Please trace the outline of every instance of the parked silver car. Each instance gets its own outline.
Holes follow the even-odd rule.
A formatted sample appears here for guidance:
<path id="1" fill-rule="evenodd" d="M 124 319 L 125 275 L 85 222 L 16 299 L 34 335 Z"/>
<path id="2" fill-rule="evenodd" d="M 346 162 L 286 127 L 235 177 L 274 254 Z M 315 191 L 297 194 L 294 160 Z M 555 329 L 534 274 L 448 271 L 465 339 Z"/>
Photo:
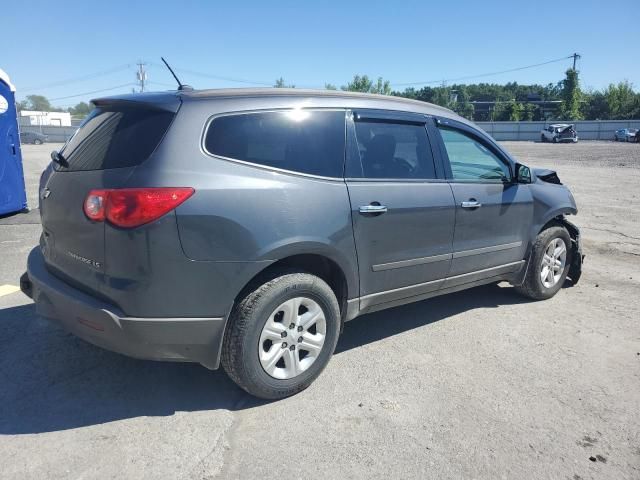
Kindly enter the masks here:
<path id="1" fill-rule="evenodd" d="M 632 142 L 636 142 L 640 141 L 640 136 L 638 136 L 638 129 L 630 128 L 623 128 L 616 131 L 614 135 L 614 140 L 617 141 Z"/>

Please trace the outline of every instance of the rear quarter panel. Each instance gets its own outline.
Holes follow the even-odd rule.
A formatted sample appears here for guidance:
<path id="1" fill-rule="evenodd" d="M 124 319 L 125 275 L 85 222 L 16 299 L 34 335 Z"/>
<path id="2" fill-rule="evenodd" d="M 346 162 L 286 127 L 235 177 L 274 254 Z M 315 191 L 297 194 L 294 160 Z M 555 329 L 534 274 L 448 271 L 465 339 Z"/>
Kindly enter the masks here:
<path id="1" fill-rule="evenodd" d="M 286 173 L 223 159 L 205 153 L 201 146 L 203 130 L 211 116 L 222 112 L 277 108 L 271 99 L 202 101 L 194 100 L 184 103 L 172 127 L 154 156 L 154 160 L 137 168 L 129 183 L 138 186 L 186 186 L 195 188 L 196 193 L 175 210 L 181 246 L 185 256 L 195 262 L 253 263 L 258 262 L 265 266 L 277 260 L 300 253 L 317 253 L 332 259 L 343 269 L 347 280 L 350 298 L 358 294 L 357 262 L 351 222 L 350 204 L 346 185 L 342 179 L 333 180 Z M 250 278 L 240 280 L 244 285 Z"/>

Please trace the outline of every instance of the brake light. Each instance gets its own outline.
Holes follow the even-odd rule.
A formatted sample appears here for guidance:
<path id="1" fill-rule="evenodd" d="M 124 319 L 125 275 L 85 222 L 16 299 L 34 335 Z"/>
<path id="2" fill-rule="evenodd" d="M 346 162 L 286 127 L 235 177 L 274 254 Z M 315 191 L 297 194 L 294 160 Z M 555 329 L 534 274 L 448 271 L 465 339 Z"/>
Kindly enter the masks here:
<path id="1" fill-rule="evenodd" d="M 165 214 L 174 209 L 190 197 L 196 191 L 192 188 L 188 187 L 175 188 L 171 187 L 163 188 L 141 188 L 98 190 L 92 190 L 85 199 L 84 212 L 89 219 L 96 221 L 102 221 L 106 220 L 112 224 L 124 228 L 133 228 L 156 220 Z"/>

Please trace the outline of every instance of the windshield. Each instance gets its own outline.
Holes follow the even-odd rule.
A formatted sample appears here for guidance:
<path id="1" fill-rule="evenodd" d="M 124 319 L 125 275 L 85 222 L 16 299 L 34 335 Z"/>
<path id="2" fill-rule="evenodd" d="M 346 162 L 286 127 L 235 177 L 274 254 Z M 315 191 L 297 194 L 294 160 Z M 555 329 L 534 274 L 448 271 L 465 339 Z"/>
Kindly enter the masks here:
<path id="1" fill-rule="evenodd" d="M 69 166 L 55 166 L 60 170 L 70 171 L 107 169 L 129 167 L 138 165 L 148 158 L 159 143 L 170 124 L 175 114 L 171 112 L 142 108 L 114 108 L 103 107 L 94 109 L 84 122 L 80 128 L 60 151 Z"/>

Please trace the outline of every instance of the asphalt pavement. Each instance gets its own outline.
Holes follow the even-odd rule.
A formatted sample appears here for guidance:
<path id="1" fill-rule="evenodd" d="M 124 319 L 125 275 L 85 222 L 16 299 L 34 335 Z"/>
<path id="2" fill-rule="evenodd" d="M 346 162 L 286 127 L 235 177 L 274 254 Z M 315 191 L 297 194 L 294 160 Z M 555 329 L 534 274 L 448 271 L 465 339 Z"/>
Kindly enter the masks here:
<path id="1" fill-rule="evenodd" d="M 33 212 L 0 219 L 0 479 L 112 478 L 290 478 L 294 479 L 373 478 L 458 479 L 463 478 L 640 479 L 640 193 L 640 145 L 585 141 L 572 146 L 509 141 L 504 145 L 525 164 L 557 169 L 561 179 L 572 188 L 581 212 L 572 220 L 581 227 L 587 256 L 583 278 L 578 285 L 564 288 L 551 300 L 536 303 L 521 298 L 506 284 L 485 286 L 361 317 L 347 324 L 330 365 L 307 391 L 276 403 L 256 400 L 237 388 L 222 371 L 211 372 L 200 366 L 135 360 L 94 347 L 35 315 L 33 302 L 15 290 L 28 253 L 38 241 L 37 181 L 53 145 L 23 146 L 28 196 Z"/>

